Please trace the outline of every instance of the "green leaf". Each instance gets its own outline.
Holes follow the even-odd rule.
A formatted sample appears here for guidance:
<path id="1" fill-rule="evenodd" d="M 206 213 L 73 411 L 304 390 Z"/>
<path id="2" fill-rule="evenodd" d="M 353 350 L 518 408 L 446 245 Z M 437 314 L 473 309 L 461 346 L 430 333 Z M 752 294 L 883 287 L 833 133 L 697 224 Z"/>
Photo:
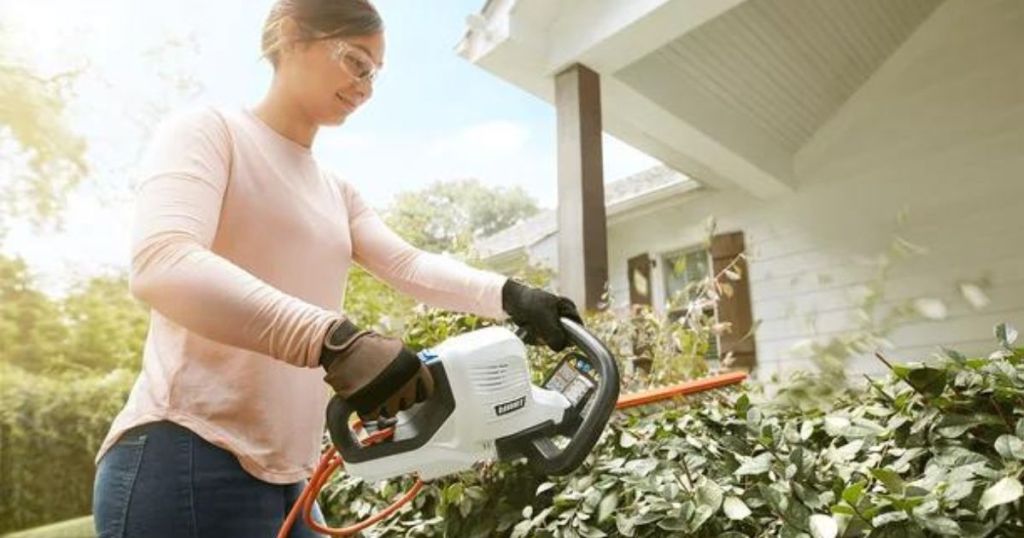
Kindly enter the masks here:
<path id="1" fill-rule="evenodd" d="M 809 524 L 811 532 L 813 538 L 835 538 L 838 532 L 838 526 L 833 517 L 821 514 L 812 514 L 809 519 Z"/>
<path id="2" fill-rule="evenodd" d="M 997 452 L 1006 459 L 1011 459 L 1024 460 L 1024 441 L 1014 435 L 1007 435 L 999 436 L 996 441 L 994 446 Z"/>
<path id="3" fill-rule="evenodd" d="M 634 460 L 627 462 L 624 467 L 625 470 L 639 477 L 645 477 L 658 466 L 658 461 L 652 458 L 643 458 L 645 459 Z"/>
<path id="4" fill-rule="evenodd" d="M 716 511 L 707 505 L 700 505 L 695 509 L 689 530 L 694 531 L 698 530 Z"/>
<path id="5" fill-rule="evenodd" d="M 745 393 L 738 398 L 735 403 L 734 408 L 738 417 L 745 417 L 750 407 L 750 400 L 748 395 Z"/>
<path id="6" fill-rule="evenodd" d="M 559 507 L 566 507 L 575 506 L 579 504 L 581 496 L 575 492 L 564 492 L 555 495 L 552 501 L 554 506 Z"/>
<path id="7" fill-rule="evenodd" d="M 461 482 L 456 482 L 445 488 L 445 498 L 448 503 L 453 504 L 457 504 L 462 501 L 463 493 L 463 486 Z"/>
<path id="8" fill-rule="evenodd" d="M 578 530 L 578 533 L 585 538 L 603 538 L 608 537 L 606 533 L 597 528 L 590 527 L 582 524 Z"/>
<path id="9" fill-rule="evenodd" d="M 836 437 L 841 436 L 850 425 L 851 423 L 849 418 L 840 416 L 829 416 L 824 418 L 824 427 L 826 432 L 829 436 Z"/>
<path id="10" fill-rule="evenodd" d="M 935 462 L 947 468 L 954 468 L 979 463 L 983 463 L 988 461 L 986 457 L 976 452 L 957 446 L 945 446 L 932 448 L 935 454 Z"/>
<path id="11" fill-rule="evenodd" d="M 535 496 L 539 496 L 543 493 L 555 487 L 555 484 L 551 482 L 544 482 L 537 487 L 535 494 Z"/>
<path id="12" fill-rule="evenodd" d="M 982 510 L 987 510 L 993 507 L 1015 501 L 1024 494 L 1024 489 L 1019 480 L 1013 477 L 1005 477 L 987 489 L 982 495 L 979 505 Z"/>
<path id="13" fill-rule="evenodd" d="M 958 480 L 949 484 L 943 495 L 947 501 L 958 501 L 970 496 L 973 491 L 975 484 L 974 480 Z"/>
<path id="14" fill-rule="evenodd" d="M 598 507 L 603 497 L 602 492 L 594 487 L 589 487 L 584 494 L 584 499 L 582 507 L 582 510 L 588 514 Z"/>
<path id="15" fill-rule="evenodd" d="M 833 514 L 852 516 L 857 515 L 853 508 L 846 504 L 836 504 L 838 505 L 833 505 L 830 509 Z"/>
<path id="16" fill-rule="evenodd" d="M 934 499 L 930 499 L 925 501 L 913 508 L 913 514 L 918 517 L 921 518 L 929 517 L 937 512 L 940 507 L 938 500 Z"/>
<path id="17" fill-rule="evenodd" d="M 516 524 L 509 538 L 525 538 L 529 534 L 532 527 L 532 522 L 529 520 L 525 520 L 520 522 Z"/>
<path id="18" fill-rule="evenodd" d="M 1018 337 L 1018 332 L 1014 327 L 1005 323 L 1001 323 L 996 326 L 994 331 L 997 339 L 1002 346 L 1007 349 L 1012 349 L 1013 344 L 1015 343 Z"/>
<path id="19" fill-rule="evenodd" d="M 602 523 L 612 515 L 618 506 L 619 500 L 619 495 L 617 491 L 611 491 L 602 497 L 598 510 L 598 523 Z"/>
<path id="20" fill-rule="evenodd" d="M 829 450 L 829 455 L 832 460 L 838 462 L 847 462 L 853 460 L 861 450 L 865 442 L 861 440 L 854 440 L 840 447 Z"/>
<path id="21" fill-rule="evenodd" d="M 724 499 L 723 508 L 725 515 L 732 520 L 740 520 L 744 519 L 750 515 L 751 511 L 747 505 L 739 498 L 734 496 L 729 496 Z"/>
<path id="22" fill-rule="evenodd" d="M 709 507 L 712 513 L 718 510 L 722 503 L 723 495 L 723 490 L 717 483 L 707 478 L 697 489 L 696 501 L 700 505 Z"/>
<path id="23" fill-rule="evenodd" d="M 803 486 L 797 482 L 793 482 L 792 487 L 797 496 L 808 508 L 815 509 L 821 508 L 829 504 L 822 499 L 822 492 L 819 492 L 812 488 Z M 832 492 L 828 492 L 827 495 L 832 497 Z"/>
<path id="24" fill-rule="evenodd" d="M 661 519 L 665 516 L 659 512 L 649 511 L 638 516 L 634 521 L 634 525 L 644 525 Z"/>
<path id="25" fill-rule="evenodd" d="M 621 535 L 629 537 L 633 536 L 635 532 L 636 523 L 634 519 L 622 513 L 617 513 L 615 517 L 616 524 L 616 528 Z"/>
<path id="26" fill-rule="evenodd" d="M 929 397 L 935 397 L 941 394 L 945 389 L 947 385 L 947 374 L 946 370 L 929 367 L 928 366 L 911 369 L 907 374 L 906 379 L 916 390 Z"/>
<path id="27" fill-rule="evenodd" d="M 977 414 L 973 415 L 946 415 L 942 419 L 936 426 L 935 431 L 941 436 L 947 438 L 957 438 L 963 435 L 967 431 L 972 428 L 990 421 L 990 416 L 983 414 Z"/>
<path id="28" fill-rule="evenodd" d="M 854 439 L 872 436 L 879 436 L 885 434 L 887 430 L 882 426 L 876 422 L 862 418 L 856 418 L 851 420 L 850 425 L 842 431 L 841 435 L 849 439 Z"/>
<path id="29" fill-rule="evenodd" d="M 762 413 L 760 409 L 756 407 L 750 407 L 747 412 L 746 416 L 746 420 L 748 428 L 752 431 L 758 431 L 760 423 L 762 419 Z"/>
<path id="30" fill-rule="evenodd" d="M 918 365 L 904 364 L 892 364 L 892 371 L 897 377 L 901 379 L 905 379 L 909 373 L 912 368 L 920 367 Z"/>
<path id="31" fill-rule="evenodd" d="M 842 493 L 842 499 L 852 506 L 856 506 L 861 498 L 866 484 L 864 481 L 859 481 L 847 487 L 846 487 Z"/>
<path id="32" fill-rule="evenodd" d="M 802 422 L 800 429 L 800 436 L 801 440 L 806 441 L 813 435 L 814 427 L 813 422 L 806 420 Z"/>
<path id="33" fill-rule="evenodd" d="M 619 446 L 623 448 L 631 448 L 636 445 L 638 441 L 636 437 L 624 430 L 621 433 L 619 440 Z"/>
<path id="34" fill-rule="evenodd" d="M 757 487 L 765 501 L 777 512 L 783 512 L 789 507 L 789 499 L 787 494 L 780 490 L 781 486 L 770 486 L 760 482 Z"/>
<path id="35" fill-rule="evenodd" d="M 953 536 L 961 536 L 961 530 L 958 524 L 953 520 L 947 517 L 941 516 L 935 516 L 922 519 L 921 522 L 925 528 L 940 535 Z"/>
<path id="36" fill-rule="evenodd" d="M 484 490 L 481 486 L 474 485 L 465 489 L 465 494 L 469 497 L 476 501 L 486 501 L 487 496 Z"/>
<path id="37" fill-rule="evenodd" d="M 872 525 L 876 527 L 882 527 L 892 523 L 905 521 L 909 519 L 909 517 L 907 513 L 903 511 L 891 511 L 878 515 L 872 519 Z"/>
<path id="38" fill-rule="evenodd" d="M 659 521 L 657 526 L 662 529 L 672 531 L 683 531 L 688 529 L 686 520 L 675 517 L 673 518 L 666 518 Z"/>
<path id="39" fill-rule="evenodd" d="M 745 460 L 740 467 L 733 473 L 738 476 L 753 475 L 761 474 L 767 472 L 770 468 L 772 457 L 771 453 L 765 452 L 757 456 Z"/>
<path id="40" fill-rule="evenodd" d="M 904 486 L 904 482 L 900 476 L 895 472 L 886 468 L 877 468 L 871 470 L 871 474 L 885 485 L 886 489 L 891 493 L 897 494 L 902 493 Z"/>

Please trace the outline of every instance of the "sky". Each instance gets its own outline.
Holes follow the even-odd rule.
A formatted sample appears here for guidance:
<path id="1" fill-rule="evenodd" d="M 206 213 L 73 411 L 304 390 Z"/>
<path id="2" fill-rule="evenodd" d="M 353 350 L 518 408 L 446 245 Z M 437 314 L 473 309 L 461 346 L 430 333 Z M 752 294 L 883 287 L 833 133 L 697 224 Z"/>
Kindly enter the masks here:
<path id="1" fill-rule="evenodd" d="M 172 109 L 197 103 L 248 107 L 258 102 L 269 86 L 273 71 L 259 56 L 260 30 L 273 0 L 90 0 L 0 0 L 0 24 L 18 58 L 45 75 L 87 65 L 67 110 L 69 125 L 89 141 L 90 177 L 69 198 L 63 232 L 42 232 L 23 224 L 15 224 L 0 249 L 27 259 L 42 289 L 55 294 L 64 293 L 69 285 L 91 275 L 122 270 L 127 266 L 131 224 L 133 169 L 156 122 Z M 434 181 L 473 177 L 488 185 L 521 186 L 544 207 L 556 207 L 555 114 L 552 106 L 458 57 L 453 50 L 464 33 L 466 16 L 478 12 L 485 0 L 377 0 L 385 24 L 387 44 L 386 66 L 376 86 L 373 99 L 340 126 L 320 130 L 312 150 L 322 166 L 335 170 L 354 183 L 373 206 L 384 209 L 395 193 L 424 187 Z M 604 153 L 606 182 L 655 166 L 657 161 L 606 134 Z"/>

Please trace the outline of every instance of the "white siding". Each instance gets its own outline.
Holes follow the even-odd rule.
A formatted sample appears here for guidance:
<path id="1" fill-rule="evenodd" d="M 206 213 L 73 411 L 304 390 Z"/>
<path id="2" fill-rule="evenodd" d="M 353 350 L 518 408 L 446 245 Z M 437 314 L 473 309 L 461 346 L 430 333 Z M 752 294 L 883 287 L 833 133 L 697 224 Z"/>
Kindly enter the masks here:
<path id="1" fill-rule="evenodd" d="M 884 251 L 896 230 L 896 215 L 905 208 L 909 217 L 900 236 L 930 249 L 927 253 L 895 267 L 887 284 L 887 305 L 918 296 L 942 299 L 950 309 L 946 320 L 911 322 L 890 335 L 898 349 L 886 352 L 897 360 L 922 360 L 939 344 L 970 352 L 993 350 L 992 325 L 1004 320 L 1024 329 L 1024 1 L 952 0 L 939 7 L 879 69 L 798 152 L 794 164 L 800 183 L 796 193 L 768 201 L 756 200 L 738 191 L 710 192 L 680 206 L 617 223 L 609 229 L 611 285 L 617 303 L 627 301 L 626 259 L 642 252 L 660 253 L 700 242 L 704 218 L 715 215 L 721 232 L 743 230 L 749 254 L 754 317 L 763 321 L 756 338 L 762 375 L 803 366 L 790 347 L 802 339 L 840 334 L 854 327 L 854 299 L 863 284 L 872 280 L 873 269 L 860 262 Z M 958 293 L 957 282 L 989 277 L 991 305 L 975 312 Z M 863 357 L 850 366 L 855 371 L 878 371 L 877 361 Z"/>

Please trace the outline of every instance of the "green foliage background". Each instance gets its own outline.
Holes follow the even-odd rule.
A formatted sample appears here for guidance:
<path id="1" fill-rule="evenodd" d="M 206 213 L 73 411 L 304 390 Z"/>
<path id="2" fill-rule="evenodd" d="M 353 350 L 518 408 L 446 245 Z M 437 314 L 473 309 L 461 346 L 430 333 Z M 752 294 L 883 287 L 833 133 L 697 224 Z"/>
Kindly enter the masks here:
<path id="1" fill-rule="evenodd" d="M 110 423 L 123 404 L 138 371 L 148 318 L 147 310 L 129 295 L 124 276 L 96 277 L 84 282 L 64 298 L 54 300 L 37 289 L 22 260 L 0 256 L 0 494 L 0 532 L 85 514 L 91 511 L 91 491 L 94 468 L 92 460 Z"/>

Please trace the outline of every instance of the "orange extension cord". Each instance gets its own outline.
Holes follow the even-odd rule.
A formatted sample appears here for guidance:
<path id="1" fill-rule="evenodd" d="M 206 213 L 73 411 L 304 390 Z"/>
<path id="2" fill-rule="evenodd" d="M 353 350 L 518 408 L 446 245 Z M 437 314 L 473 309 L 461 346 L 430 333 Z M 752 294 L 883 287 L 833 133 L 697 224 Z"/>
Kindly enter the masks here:
<path id="1" fill-rule="evenodd" d="M 286 538 L 301 511 L 304 521 L 311 529 L 324 534 L 343 537 L 352 535 L 387 518 L 402 506 L 412 500 L 422 487 L 424 482 L 418 478 L 411 488 L 390 506 L 363 521 L 351 526 L 339 528 L 325 527 L 312 519 L 312 510 L 314 501 L 327 480 L 344 462 L 332 445 L 325 451 L 308 483 L 290 511 L 276 538 Z M 616 410 L 645 405 L 680 396 L 690 395 L 741 383 L 746 379 L 747 374 L 742 372 L 734 372 L 626 395 L 621 397 L 616 404 Z M 391 437 L 395 429 L 389 428 L 371 434 L 361 442 L 365 446 L 371 445 Z M 357 430 L 362 428 L 362 423 L 358 422 L 354 424 Z"/>

